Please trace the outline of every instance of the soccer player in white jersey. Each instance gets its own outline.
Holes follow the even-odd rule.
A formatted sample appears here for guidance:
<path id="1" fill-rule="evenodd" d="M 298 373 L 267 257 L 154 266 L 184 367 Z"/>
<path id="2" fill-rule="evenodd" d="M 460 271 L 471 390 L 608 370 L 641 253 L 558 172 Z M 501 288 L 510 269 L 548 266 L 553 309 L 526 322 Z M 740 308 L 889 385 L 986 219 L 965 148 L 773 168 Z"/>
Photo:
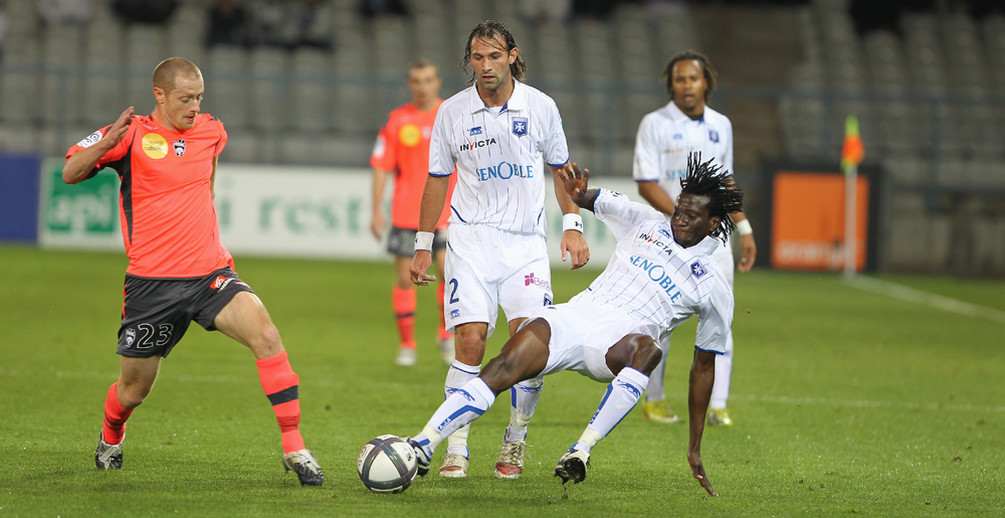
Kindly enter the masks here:
<path id="1" fill-rule="evenodd" d="M 733 134 L 730 119 L 707 105 L 716 85 L 716 73 L 707 57 L 700 53 L 689 50 L 671 57 L 663 76 L 670 99 L 668 104 L 644 117 L 638 129 L 634 158 L 633 173 L 640 195 L 669 218 L 674 212 L 674 201 L 681 191 L 680 180 L 686 173 L 687 159 L 691 152 L 698 152 L 720 165 L 722 174 L 730 175 L 733 170 Z M 715 426 L 732 426 L 727 405 L 732 368 L 733 340 L 731 330 L 728 335 L 726 353 L 716 358 L 716 380 L 708 415 L 709 424 Z M 650 378 L 643 407 L 643 416 L 655 422 L 672 423 L 680 421 L 666 403 L 664 391 L 664 367 L 670 339 L 669 333 L 660 340 L 665 359 Z M 729 213 L 740 237 L 741 253 L 737 267 L 742 273 L 750 270 L 756 258 L 756 248 L 750 224 L 742 210 Z M 729 285 L 733 286 L 733 257 L 731 243 L 727 240 L 713 255 L 725 275 Z"/>
<path id="2" fill-rule="evenodd" d="M 662 354 L 657 339 L 696 314 L 698 319 L 689 393 L 690 432 L 687 456 L 693 475 L 710 495 L 716 495 L 703 468 L 700 447 L 715 374 L 715 357 L 724 353 L 734 305 L 732 291 L 710 254 L 735 226 L 727 214 L 742 208 L 742 193 L 728 178 L 717 174 L 718 167 L 693 155 L 671 220 L 647 205 L 629 201 L 624 195 L 603 189 L 588 188 L 588 170 L 581 175 L 577 166 L 563 186 L 579 206 L 593 211 L 610 229 L 618 241 L 607 267 L 589 287 L 566 303 L 538 309 L 479 374 L 443 402 L 419 434 L 409 439 L 417 455 L 420 476 L 429 471 L 429 460 L 439 442 L 486 412 L 500 393 L 520 381 L 569 369 L 610 385 L 582 436 L 558 461 L 554 475 L 577 483 L 585 479 L 591 451 L 635 406 Z"/>
<path id="3" fill-rule="evenodd" d="M 487 339 L 493 332 L 500 305 L 504 310 L 511 336 L 535 309 L 551 304 L 553 299 L 545 229 L 545 163 L 549 164 L 563 216 L 562 259 L 571 258 L 571 268 L 579 268 L 588 262 L 589 253 L 578 208 L 564 191 L 561 176 L 569 167 L 569 153 L 559 111 L 553 99 L 522 82 L 526 65 L 508 28 L 491 19 L 476 26 L 467 38 L 464 63 L 472 68 L 472 85 L 443 102 L 437 114 L 430 142 L 429 173 L 423 194 L 414 256 L 410 271 L 412 283 L 423 285 L 436 278 L 426 273 L 431 263 L 430 249 L 436 218 L 444 203 L 449 177 L 456 169 L 457 183 L 452 197 L 445 268 L 444 316 L 447 330 L 455 333 L 455 356 L 445 380 L 445 396 L 449 396 L 479 374 Z M 525 380 L 512 390 L 511 422 L 506 430 L 495 472 L 497 478 L 518 478 L 522 473 L 528 423 L 540 397 L 541 379 Z M 468 466 L 467 427 L 452 436 L 439 475 L 455 478 L 466 477 Z"/>

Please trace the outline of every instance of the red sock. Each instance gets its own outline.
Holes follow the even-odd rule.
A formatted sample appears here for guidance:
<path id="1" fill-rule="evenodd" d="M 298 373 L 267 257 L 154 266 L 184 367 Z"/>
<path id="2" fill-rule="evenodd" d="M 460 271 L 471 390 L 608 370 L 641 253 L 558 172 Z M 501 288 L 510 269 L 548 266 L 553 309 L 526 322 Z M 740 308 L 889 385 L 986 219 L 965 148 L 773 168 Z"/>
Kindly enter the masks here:
<path id="1" fill-rule="evenodd" d="M 416 345 L 414 339 L 414 325 L 416 305 L 416 290 L 412 288 L 403 289 L 395 285 L 392 290 L 392 307 L 396 317 L 396 321 L 399 332 L 402 347 L 410 348 L 414 349 Z"/>
<path id="2" fill-rule="evenodd" d="M 445 339 L 450 338 L 454 336 L 446 331 L 444 319 L 444 302 L 445 284 L 441 281 L 438 286 L 438 294 L 439 316 L 438 339 Z"/>
<path id="3" fill-rule="evenodd" d="M 125 423 L 133 411 L 132 409 L 127 410 L 122 407 L 117 396 L 117 388 L 118 382 L 114 382 L 110 387 L 107 393 L 104 409 L 104 424 L 102 430 L 102 436 L 104 441 L 109 444 L 118 444 L 122 441 L 126 427 Z"/>
<path id="4" fill-rule="evenodd" d="M 274 356 L 256 361 L 263 390 L 273 406 L 281 432 L 284 454 L 304 449 L 304 442 L 298 427 L 300 420 L 300 408 L 298 392 L 299 377 L 290 367 L 286 350 Z"/>

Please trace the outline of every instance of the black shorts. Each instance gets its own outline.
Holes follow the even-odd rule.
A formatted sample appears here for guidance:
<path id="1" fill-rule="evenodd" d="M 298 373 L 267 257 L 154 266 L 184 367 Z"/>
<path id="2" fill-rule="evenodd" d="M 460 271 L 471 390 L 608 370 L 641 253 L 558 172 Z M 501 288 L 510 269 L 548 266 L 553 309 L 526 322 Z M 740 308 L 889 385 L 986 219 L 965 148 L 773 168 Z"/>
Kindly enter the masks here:
<path id="1" fill-rule="evenodd" d="M 414 243 L 417 231 L 398 227 L 392 227 L 389 233 L 387 249 L 388 253 L 401 257 L 410 258 L 414 256 Z M 446 227 L 435 230 L 432 248 L 433 253 L 446 249 L 447 233 Z"/>
<path id="2" fill-rule="evenodd" d="M 121 326 L 118 333 L 118 354 L 129 357 L 167 356 L 184 335 L 191 321 L 195 321 L 207 330 L 215 330 L 213 323 L 215 318 L 237 293 L 244 291 L 255 293 L 249 286 L 243 282 L 231 268 L 226 267 L 201 278 L 169 279 L 152 279 L 126 275 L 124 285 L 124 300 Z"/>

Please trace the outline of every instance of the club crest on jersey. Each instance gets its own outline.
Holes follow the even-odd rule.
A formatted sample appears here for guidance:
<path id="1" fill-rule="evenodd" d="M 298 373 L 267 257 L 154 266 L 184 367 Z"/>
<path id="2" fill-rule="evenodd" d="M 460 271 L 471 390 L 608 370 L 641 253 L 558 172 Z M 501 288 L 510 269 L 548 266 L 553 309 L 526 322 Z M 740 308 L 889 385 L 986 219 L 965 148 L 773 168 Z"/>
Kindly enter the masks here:
<path id="1" fill-rule="evenodd" d="M 512 120 L 512 133 L 518 137 L 522 137 L 527 134 L 529 125 L 527 117 L 514 117 Z"/>
<path id="2" fill-rule="evenodd" d="M 701 277 L 707 273 L 707 271 L 699 262 L 695 262 L 690 265 L 691 273 L 696 277 Z"/>
<path id="3" fill-rule="evenodd" d="M 182 139 L 174 141 L 173 146 L 175 153 L 177 157 L 183 157 L 186 149 L 186 145 L 185 140 Z"/>
<path id="4" fill-rule="evenodd" d="M 710 129 L 708 132 L 709 140 L 714 143 L 718 143 L 719 141 L 719 135 L 717 131 Z"/>
<path id="5" fill-rule="evenodd" d="M 481 126 L 477 126 L 469 129 L 469 136 L 474 136 L 483 134 L 482 133 L 482 128 Z"/>

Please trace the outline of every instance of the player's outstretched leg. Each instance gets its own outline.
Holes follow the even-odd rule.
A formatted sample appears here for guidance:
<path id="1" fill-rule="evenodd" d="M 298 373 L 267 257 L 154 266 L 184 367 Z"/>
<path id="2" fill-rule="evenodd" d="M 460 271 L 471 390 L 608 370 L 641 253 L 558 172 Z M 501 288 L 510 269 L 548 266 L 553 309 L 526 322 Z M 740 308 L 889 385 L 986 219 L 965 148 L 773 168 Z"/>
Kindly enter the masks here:
<path id="1" fill-rule="evenodd" d="M 256 360 L 263 389 L 272 406 L 280 428 L 284 453 L 283 464 L 285 469 L 297 473 L 301 485 L 320 486 L 324 480 L 324 475 L 316 458 L 310 450 L 306 449 L 299 428 L 300 417 L 299 386 L 299 377 L 291 368 L 286 351 L 284 350 L 278 354 L 267 358 Z"/>
<path id="2" fill-rule="evenodd" d="M 448 478 L 463 478 L 467 476 L 469 461 L 469 453 L 467 445 L 467 439 L 470 427 L 464 426 L 449 435 L 447 448 L 443 463 L 438 472 L 440 476 Z M 467 365 L 456 359 L 452 361 L 445 380 L 445 400 L 458 391 L 465 385 L 477 377 L 480 371 L 480 365 Z"/>

